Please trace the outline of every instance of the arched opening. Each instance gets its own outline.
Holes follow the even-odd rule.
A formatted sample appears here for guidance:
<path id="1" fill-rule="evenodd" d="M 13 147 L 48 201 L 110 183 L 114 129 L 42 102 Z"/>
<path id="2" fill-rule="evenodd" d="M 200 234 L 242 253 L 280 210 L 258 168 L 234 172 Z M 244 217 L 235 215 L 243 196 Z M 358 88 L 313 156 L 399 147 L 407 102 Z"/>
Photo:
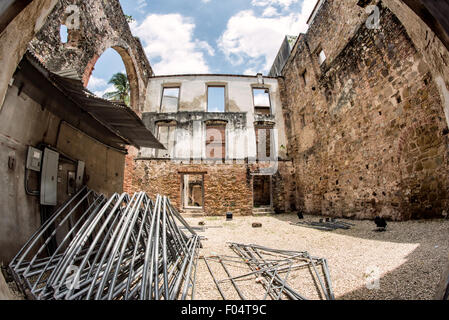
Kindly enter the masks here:
<path id="1" fill-rule="evenodd" d="M 63 25 L 61 25 L 60 28 L 60 36 L 61 42 L 65 44 L 66 42 L 67 44 L 68 40 L 69 35 L 67 26 Z"/>
<path id="2" fill-rule="evenodd" d="M 83 78 L 84 86 L 98 96 L 104 98 L 111 100 L 122 100 L 135 111 L 139 111 L 139 90 L 137 74 L 132 60 L 126 49 L 118 46 L 114 46 L 104 51 L 101 56 L 96 55 L 92 58 L 85 71 Z M 128 95 L 126 99 L 123 99 L 123 93 L 125 92 L 119 93 L 124 88 L 119 88 L 116 84 L 110 83 L 113 77 L 118 74 L 126 75 L 127 83 Z M 121 82 L 121 76 L 117 78 Z"/>

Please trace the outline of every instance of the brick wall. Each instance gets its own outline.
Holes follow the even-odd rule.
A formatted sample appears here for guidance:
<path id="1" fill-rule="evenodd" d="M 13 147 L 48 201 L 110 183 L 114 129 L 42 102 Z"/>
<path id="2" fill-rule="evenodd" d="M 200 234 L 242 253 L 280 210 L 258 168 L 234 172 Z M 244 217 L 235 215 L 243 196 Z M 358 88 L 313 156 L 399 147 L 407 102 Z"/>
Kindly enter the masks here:
<path id="1" fill-rule="evenodd" d="M 199 164 L 182 164 L 167 160 L 132 160 L 128 155 L 125 177 L 125 190 L 131 192 L 142 190 L 146 192 L 152 197 L 160 194 L 169 196 L 172 202 L 179 210 L 183 210 L 181 196 L 181 174 L 204 174 L 204 214 L 209 215 L 223 215 L 230 210 L 236 215 L 252 215 L 253 203 L 252 167 L 246 163 L 218 164 L 212 161 L 205 161 Z M 295 209 L 295 203 L 294 190 L 294 181 L 292 177 L 293 168 L 291 162 L 280 162 L 279 171 L 273 178 L 274 199 L 273 204 L 276 212 L 283 212 Z"/>

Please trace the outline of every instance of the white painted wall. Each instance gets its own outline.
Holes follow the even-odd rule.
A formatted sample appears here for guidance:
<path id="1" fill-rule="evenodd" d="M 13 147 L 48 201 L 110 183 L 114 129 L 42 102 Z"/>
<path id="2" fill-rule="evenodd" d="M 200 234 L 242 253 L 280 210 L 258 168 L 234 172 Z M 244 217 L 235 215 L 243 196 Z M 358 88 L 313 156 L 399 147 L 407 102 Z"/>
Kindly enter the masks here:
<path id="1" fill-rule="evenodd" d="M 181 75 L 177 76 L 165 76 L 150 78 L 147 90 L 147 96 L 143 112 L 160 113 L 163 87 L 180 86 L 180 92 L 178 112 L 207 112 L 207 85 L 225 85 L 225 98 L 226 112 L 243 112 L 247 114 L 246 130 L 227 128 L 227 154 L 237 156 L 234 158 L 243 158 L 247 156 L 254 156 L 256 152 L 255 139 L 254 124 L 257 119 L 254 112 L 253 93 L 253 87 L 270 89 L 271 108 L 274 119 L 278 153 L 281 158 L 285 158 L 287 142 L 278 81 L 277 78 L 250 76 L 216 75 Z M 193 137 L 186 137 L 181 140 L 179 136 L 176 142 L 180 154 L 188 153 L 191 144 L 189 140 Z M 148 150 L 142 150 L 141 156 L 151 156 L 152 152 Z"/>

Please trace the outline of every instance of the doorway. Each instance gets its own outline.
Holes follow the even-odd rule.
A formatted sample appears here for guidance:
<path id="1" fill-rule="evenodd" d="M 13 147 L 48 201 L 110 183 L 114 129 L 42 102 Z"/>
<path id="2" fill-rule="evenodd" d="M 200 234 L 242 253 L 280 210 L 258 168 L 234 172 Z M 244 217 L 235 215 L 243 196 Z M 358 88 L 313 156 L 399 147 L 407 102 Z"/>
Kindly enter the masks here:
<path id="1" fill-rule="evenodd" d="M 184 209 L 202 209 L 204 205 L 204 174 L 184 174 L 182 180 L 183 184 L 182 188 L 183 204 Z"/>
<path id="2" fill-rule="evenodd" d="M 271 176 L 267 175 L 257 175 L 253 177 L 253 194 L 254 206 L 255 208 L 266 207 L 271 207 L 272 203 L 271 194 Z"/>

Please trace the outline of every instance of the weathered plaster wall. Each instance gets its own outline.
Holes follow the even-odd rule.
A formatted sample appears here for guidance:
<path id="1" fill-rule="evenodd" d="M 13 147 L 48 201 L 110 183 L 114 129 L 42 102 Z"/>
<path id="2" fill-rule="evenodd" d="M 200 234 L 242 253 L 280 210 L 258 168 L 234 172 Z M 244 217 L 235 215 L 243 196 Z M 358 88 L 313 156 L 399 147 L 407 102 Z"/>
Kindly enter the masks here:
<path id="1" fill-rule="evenodd" d="M 85 161 L 86 165 L 87 185 L 94 190 L 110 195 L 115 192 L 121 192 L 122 186 L 125 154 L 114 150 L 100 143 L 79 131 L 74 129 L 63 122 L 25 94 L 20 92 L 16 86 L 11 86 L 8 91 L 3 107 L 0 111 L 0 183 L 2 192 L 0 194 L 0 211 L 1 215 L 0 232 L 0 261 L 7 263 L 40 225 L 39 197 L 26 195 L 24 184 L 25 178 L 25 166 L 28 146 L 37 146 L 41 143 L 52 146 L 73 159 Z M 39 190 L 36 173 L 29 173 L 30 179 L 29 187 L 33 190 Z M 57 185 L 61 190 L 58 194 L 67 197 L 66 186 L 62 183 L 65 179 L 65 173 L 61 171 L 61 183 Z M 11 170 L 8 165 L 10 156 L 16 162 Z M 65 198 L 59 197 L 58 202 L 61 203 Z"/>
<path id="2" fill-rule="evenodd" d="M 191 127 L 194 120 L 203 121 L 211 119 L 221 119 L 229 121 L 228 136 L 228 146 L 236 151 L 229 149 L 229 154 L 236 154 L 238 159 L 256 155 L 254 126 L 256 121 L 266 121 L 273 122 L 277 141 L 278 154 L 282 159 L 286 159 L 286 149 L 287 141 L 286 137 L 278 82 L 276 78 L 263 77 L 263 83 L 259 83 L 258 78 L 249 76 L 203 75 L 187 75 L 183 76 L 165 76 L 150 78 L 144 112 L 144 117 L 149 128 L 154 128 L 154 122 L 165 119 L 177 120 L 181 123 L 188 122 Z M 222 85 L 226 86 L 225 113 L 212 115 L 207 113 L 207 85 Z M 179 109 L 180 115 L 160 113 L 163 86 L 180 86 Z M 262 116 L 255 114 L 252 87 L 264 87 L 270 89 L 272 115 Z M 239 113 L 246 113 L 245 119 L 246 123 L 238 123 L 232 118 Z M 151 150 L 143 150 L 142 154 L 149 156 Z"/>
<path id="3" fill-rule="evenodd" d="M 132 35 L 118 0 L 106 0 L 102 1 L 88 0 L 60 0 L 49 16 L 44 26 L 29 45 L 30 50 L 53 72 L 69 69 L 75 70 L 86 86 L 94 68 L 95 64 L 104 51 L 110 48 L 115 49 L 121 56 L 125 65 L 131 88 L 131 106 L 136 112 L 141 113 L 143 107 L 148 79 L 153 73 L 150 65 L 139 40 Z M 66 22 L 66 10 L 69 5 L 77 5 L 80 10 L 80 29 L 69 31 L 69 40 L 66 44 L 61 42 L 60 33 L 60 26 Z"/>
<path id="4" fill-rule="evenodd" d="M 57 133 L 58 119 L 46 111 L 42 111 L 38 104 L 24 95 L 17 96 L 18 90 L 15 86 L 8 91 L 3 107 L 0 112 L 0 175 L 1 179 L 0 208 L 1 215 L 0 232 L 0 261 L 7 263 L 18 251 L 40 224 L 39 203 L 39 198 L 26 195 L 24 186 L 25 166 L 28 145 L 36 145 L 41 142 L 48 143 L 54 143 Z M 8 169 L 8 163 L 9 157 L 13 157 L 15 161 L 14 169 Z M 36 183 L 33 187 L 30 183 L 31 188 L 36 188 Z"/>
<path id="5" fill-rule="evenodd" d="M 447 127 L 437 81 L 400 22 L 391 11 L 381 5 L 381 26 L 379 30 L 368 29 L 365 24 L 366 14 L 354 1 L 352 6 L 345 1 L 325 1 L 307 34 L 301 38 L 284 70 L 283 95 L 290 154 L 294 160 L 300 205 L 304 212 L 361 218 L 371 218 L 379 214 L 394 219 L 440 217 L 448 205 L 447 185 Z M 327 58 L 323 66 L 319 65 L 316 48 L 324 48 Z M 307 72 L 306 83 L 299 78 L 305 68 Z"/>
<path id="6" fill-rule="evenodd" d="M 86 174 L 88 175 L 87 184 L 91 189 L 104 194 L 110 196 L 114 193 L 121 193 L 123 189 L 124 165 L 125 154 L 107 146 L 88 136 L 76 129 L 63 123 L 61 127 L 56 148 L 69 156 L 78 160 L 85 161 L 86 165 Z"/>
<path id="7" fill-rule="evenodd" d="M 148 129 L 152 131 L 157 137 L 157 124 L 161 121 L 175 121 L 177 131 L 174 136 L 175 146 L 173 152 L 173 157 L 179 159 L 188 159 L 192 158 L 197 159 L 206 159 L 206 148 L 205 144 L 206 138 L 206 129 L 207 121 L 215 121 L 219 120 L 226 125 L 226 134 L 225 132 L 226 148 L 225 152 L 227 159 L 245 159 L 249 154 L 245 152 L 250 141 L 252 141 L 250 154 L 255 155 L 255 135 L 248 136 L 251 131 L 246 127 L 247 123 L 247 113 L 241 112 L 211 113 L 194 111 L 196 112 L 160 113 L 144 113 L 143 120 Z M 142 148 L 139 153 L 139 157 L 148 158 L 156 158 L 157 154 L 156 150 L 147 148 Z M 254 141 L 250 140 L 254 137 Z"/>
<path id="8" fill-rule="evenodd" d="M 19 14 L 15 18 L 0 35 L 0 62 L 2 66 L 2 71 L 0 74 L 0 106 L 3 105 L 4 100 L 8 86 L 17 66 L 25 53 L 28 44 L 42 27 L 51 11 L 56 5 L 59 0 L 35 0 L 30 4 Z"/>

